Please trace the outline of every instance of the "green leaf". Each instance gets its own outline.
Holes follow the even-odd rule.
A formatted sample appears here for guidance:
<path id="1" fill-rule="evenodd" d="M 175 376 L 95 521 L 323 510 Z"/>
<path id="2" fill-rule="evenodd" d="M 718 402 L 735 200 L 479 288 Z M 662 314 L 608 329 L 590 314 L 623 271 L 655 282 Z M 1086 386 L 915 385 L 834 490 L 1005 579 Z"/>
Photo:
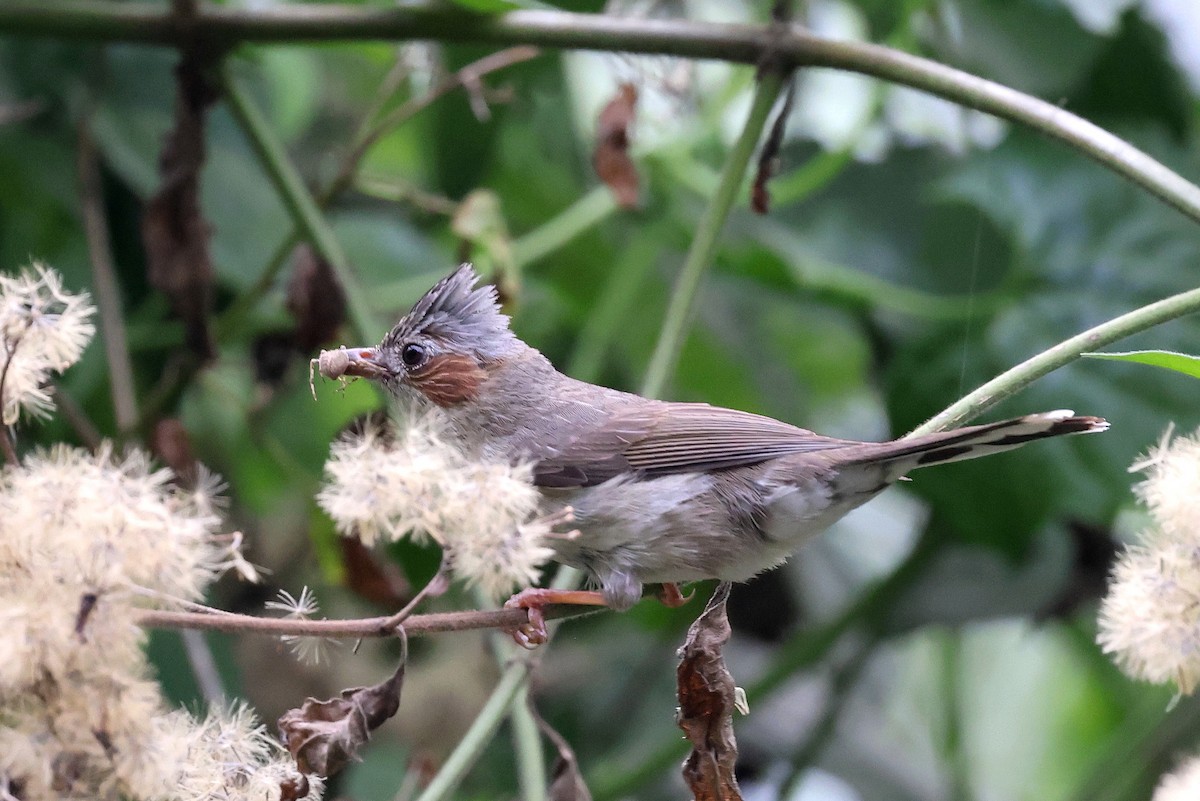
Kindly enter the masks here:
<path id="1" fill-rule="evenodd" d="M 452 0 L 456 4 L 472 11 L 486 13 L 500 13 L 527 7 L 526 3 L 513 2 L 515 0 Z"/>
<path id="2" fill-rule="evenodd" d="M 1092 358 L 1131 362 L 1160 367 L 1188 375 L 1200 379 L 1200 357 L 1173 351 L 1159 350 L 1140 350 L 1136 351 L 1106 353 L 1100 352 L 1086 353 L 1082 355 Z"/>

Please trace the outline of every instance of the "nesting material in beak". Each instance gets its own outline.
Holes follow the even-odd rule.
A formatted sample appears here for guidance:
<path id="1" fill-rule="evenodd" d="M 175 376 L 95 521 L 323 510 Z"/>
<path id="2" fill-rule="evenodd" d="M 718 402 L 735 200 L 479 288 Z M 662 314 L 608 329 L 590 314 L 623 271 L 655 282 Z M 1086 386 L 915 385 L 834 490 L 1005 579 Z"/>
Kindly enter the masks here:
<path id="1" fill-rule="evenodd" d="M 390 370 L 378 360 L 377 348 L 371 347 L 342 347 L 334 350 L 322 350 L 317 358 L 310 361 L 310 388 L 315 396 L 315 388 L 312 381 L 312 373 L 314 369 L 323 377 L 329 379 L 342 379 L 348 377 L 358 377 L 376 379 L 390 375 Z"/>

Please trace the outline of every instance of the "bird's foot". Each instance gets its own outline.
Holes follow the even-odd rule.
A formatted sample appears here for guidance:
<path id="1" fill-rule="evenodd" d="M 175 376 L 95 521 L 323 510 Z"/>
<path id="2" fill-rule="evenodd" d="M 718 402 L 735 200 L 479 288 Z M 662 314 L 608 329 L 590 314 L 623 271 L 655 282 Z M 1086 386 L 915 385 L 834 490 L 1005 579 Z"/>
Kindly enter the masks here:
<path id="1" fill-rule="evenodd" d="M 657 596 L 663 605 L 670 608 L 677 608 L 682 606 L 689 602 L 694 596 L 695 592 L 694 590 L 685 595 L 682 592 L 678 584 L 671 582 L 664 582 L 660 586 Z"/>
<path id="2" fill-rule="evenodd" d="M 533 649 L 546 642 L 548 638 L 545 622 L 544 608 L 550 605 L 559 604 L 607 606 L 603 594 L 597 591 L 573 590 L 560 590 L 549 588 L 529 588 L 516 594 L 505 603 L 505 609 L 518 608 L 527 610 L 528 621 L 506 630 L 517 644 L 527 649 Z"/>

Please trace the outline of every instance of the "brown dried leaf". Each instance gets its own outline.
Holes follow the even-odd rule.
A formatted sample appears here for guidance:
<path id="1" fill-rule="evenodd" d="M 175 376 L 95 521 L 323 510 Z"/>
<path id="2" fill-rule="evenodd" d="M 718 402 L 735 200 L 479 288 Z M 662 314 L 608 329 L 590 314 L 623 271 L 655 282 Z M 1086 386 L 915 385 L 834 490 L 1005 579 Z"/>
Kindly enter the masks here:
<path id="1" fill-rule="evenodd" d="M 553 767 L 551 779 L 547 795 L 548 801 L 592 801 L 591 793 L 583 779 L 574 751 L 563 737 L 541 717 L 533 707 L 531 701 L 530 708 L 537 723 L 542 732 L 555 746 L 558 752 L 558 756 Z"/>
<path id="2" fill-rule="evenodd" d="M 206 361 L 216 354 L 208 325 L 214 273 L 208 249 L 211 228 L 201 213 L 199 194 L 200 173 L 205 159 L 204 123 L 207 107 L 216 100 L 217 94 L 204 75 L 204 66 L 195 54 L 186 53 L 176 71 L 178 88 L 174 127 L 167 135 L 159 160 L 162 185 L 146 204 L 142 221 L 142 235 L 146 256 L 149 283 L 168 297 L 174 314 L 184 321 L 187 347 Z"/>
<path id="3" fill-rule="evenodd" d="M 286 307 L 296 320 L 295 345 L 300 352 L 309 353 L 321 345 L 334 340 L 338 330 L 346 318 L 346 298 L 342 287 L 328 262 L 305 243 L 297 247 L 293 254 L 293 269 L 287 286 Z"/>
<path id="4" fill-rule="evenodd" d="M 309 796 L 311 787 L 307 778 L 303 773 L 297 776 L 284 778 L 280 783 L 280 801 L 299 801 Z"/>
<path id="5" fill-rule="evenodd" d="M 373 552 L 356 537 L 338 537 L 346 586 L 357 595 L 381 607 L 392 609 L 402 608 L 413 595 L 413 589 L 403 574 L 393 562 L 378 560 Z"/>
<path id="6" fill-rule="evenodd" d="M 296 354 L 295 333 L 289 329 L 265 332 L 256 336 L 253 341 L 251 347 L 256 382 L 268 388 L 275 389 L 282 385 L 288 369 Z"/>
<path id="7" fill-rule="evenodd" d="M 359 761 L 358 751 L 370 738 L 370 733 L 398 711 L 405 669 L 406 659 L 402 658 L 399 666 L 392 677 L 374 686 L 344 690 L 338 698 L 322 701 L 309 697 L 300 708 L 289 710 L 278 720 L 278 727 L 301 773 L 328 777 L 337 773 L 351 761 Z"/>
<path id="8" fill-rule="evenodd" d="M 197 463 L 190 444 L 190 438 L 183 423 L 178 418 L 163 418 L 156 423 L 152 431 L 150 444 L 152 452 L 175 473 L 180 483 L 186 487 L 194 486 L 197 479 Z"/>
<path id="9" fill-rule="evenodd" d="M 684 646 L 680 649 L 677 673 L 679 709 L 676 721 L 694 747 L 683 766 L 683 777 L 697 801 L 740 801 L 741 797 L 734 774 L 737 752 L 732 723 L 736 700 L 734 680 L 725 666 L 722 649 L 731 634 L 725 607 L 731 587 L 726 581 L 718 586 L 704 611 L 690 628 Z"/>
<path id="10" fill-rule="evenodd" d="M 593 166 L 598 176 L 612 191 L 617 202 L 622 208 L 636 208 L 639 196 L 639 178 L 635 167 L 628 153 L 631 138 L 630 129 L 634 121 L 638 94 L 636 87 L 630 83 L 624 83 L 619 87 L 615 96 L 604 106 L 598 117 L 596 146 L 593 155 Z"/>
<path id="11" fill-rule="evenodd" d="M 788 120 L 792 109 L 794 97 L 794 81 L 788 87 L 783 104 L 773 122 L 767 138 L 764 143 L 759 156 L 755 178 L 751 190 L 751 208 L 756 213 L 765 215 L 769 212 L 770 196 L 767 184 L 777 171 L 779 156 Z M 777 6 L 776 13 L 781 13 Z"/>

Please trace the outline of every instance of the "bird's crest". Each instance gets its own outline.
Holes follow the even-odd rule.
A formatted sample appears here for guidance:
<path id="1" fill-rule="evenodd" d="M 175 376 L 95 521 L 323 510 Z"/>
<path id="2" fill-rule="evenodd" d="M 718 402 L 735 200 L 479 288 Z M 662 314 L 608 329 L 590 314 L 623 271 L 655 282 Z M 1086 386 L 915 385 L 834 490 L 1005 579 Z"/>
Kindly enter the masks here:
<path id="1" fill-rule="evenodd" d="M 396 347 L 412 337 L 425 336 L 441 341 L 454 350 L 473 351 L 484 359 L 498 358 L 507 352 L 516 338 L 509 329 L 509 318 L 501 312 L 495 288 L 491 285 L 475 286 L 481 278 L 467 262 L 433 286 L 396 325 L 383 341 L 382 347 Z"/>

